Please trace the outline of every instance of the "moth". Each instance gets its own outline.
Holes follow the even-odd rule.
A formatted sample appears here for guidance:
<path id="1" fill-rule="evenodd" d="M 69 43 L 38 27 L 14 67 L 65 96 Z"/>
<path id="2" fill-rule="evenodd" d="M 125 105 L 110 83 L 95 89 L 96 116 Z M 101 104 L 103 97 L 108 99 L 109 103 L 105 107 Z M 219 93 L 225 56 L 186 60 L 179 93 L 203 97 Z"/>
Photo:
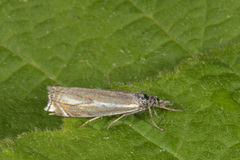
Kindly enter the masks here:
<path id="1" fill-rule="evenodd" d="M 117 115 L 122 115 L 108 125 L 107 130 L 116 122 L 122 118 L 126 116 L 141 112 L 148 109 L 153 125 L 159 130 L 163 131 L 164 130 L 155 124 L 152 113 L 152 109 L 157 117 L 159 118 L 155 110 L 155 107 L 164 109 L 166 110 L 179 112 L 180 110 L 171 109 L 166 107 L 168 105 L 172 105 L 172 102 L 159 99 L 157 96 L 152 95 L 150 96 L 142 92 L 124 91 L 114 90 L 92 89 L 85 88 L 67 87 L 51 86 L 47 86 L 49 100 L 46 108 L 45 106 L 45 111 L 52 112 L 48 115 L 54 115 L 68 117 L 93 117 L 93 118 L 85 122 L 81 127 L 101 117 Z"/>

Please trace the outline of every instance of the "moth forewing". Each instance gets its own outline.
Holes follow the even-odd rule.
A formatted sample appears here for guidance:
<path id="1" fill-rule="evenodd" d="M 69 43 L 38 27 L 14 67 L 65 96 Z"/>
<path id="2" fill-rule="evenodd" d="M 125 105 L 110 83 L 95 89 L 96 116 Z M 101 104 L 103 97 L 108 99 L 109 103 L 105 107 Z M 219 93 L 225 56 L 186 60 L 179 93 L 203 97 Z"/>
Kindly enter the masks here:
<path id="1" fill-rule="evenodd" d="M 143 93 L 137 92 L 116 91 L 108 90 L 92 89 L 80 88 L 58 87 L 53 86 L 48 88 L 49 94 L 49 101 L 48 106 L 44 109 L 47 111 L 51 111 L 50 115 L 55 115 L 69 117 L 90 117 L 118 115 L 118 114 L 135 113 L 145 109 L 139 105 L 141 105 L 138 98 L 136 94 L 143 96 Z"/>
<path id="2" fill-rule="evenodd" d="M 113 90 L 91 89 L 84 88 L 66 87 L 50 86 L 46 89 L 48 89 L 48 93 L 49 101 L 47 106 L 44 110 L 51 112 L 49 115 L 55 115 L 69 117 L 95 117 L 89 120 L 82 125 L 83 126 L 90 122 L 103 116 L 122 115 L 117 119 L 110 124 L 107 129 L 114 123 L 125 116 L 143 111 L 149 108 L 149 113 L 153 122 L 154 126 L 161 130 L 163 130 L 156 125 L 153 119 L 152 114 L 151 107 L 154 107 L 155 104 L 157 107 L 173 111 L 179 111 L 177 110 L 171 109 L 164 107 L 167 105 L 171 105 L 172 103 L 168 101 L 159 100 L 156 96 L 151 97 L 141 92 L 121 91 Z"/>

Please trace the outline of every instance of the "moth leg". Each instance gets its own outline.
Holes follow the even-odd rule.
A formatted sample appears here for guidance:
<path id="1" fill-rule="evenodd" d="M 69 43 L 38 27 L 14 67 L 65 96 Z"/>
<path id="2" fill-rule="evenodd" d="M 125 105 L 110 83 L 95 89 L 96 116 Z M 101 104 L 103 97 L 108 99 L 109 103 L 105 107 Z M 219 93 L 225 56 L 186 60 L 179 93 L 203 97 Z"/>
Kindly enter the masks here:
<path id="1" fill-rule="evenodd" d="M 119 117 L 115 120 L 107 127 L 107 132 L 111 126 L 116 122 L 127 115 L 129 114 L 123 114 L 123 115 Z"/>
<path id="2" fill-rule="evenodd" d="M 95 117 L 87 121 L 82 125 L 79 127 L 81 128 L 85 126 L 87 124 L 101 117 Z"/>
<path id="3" fill-rule="evenodd" d="M 158 108 L 162 108 L 166 110 L 178 112 L 181 112 L 183 110 L 177 110 L 165 107 L 166 106 L 161 106 Z"/>
<path id="4" fill-rule="evenodd" d="M 158 119 L 163 119 L 164 117 L 165 116 L 159 117 L 156 111 L 154 105 L 153 108 L 154 113 Z"/>
<path id="5" fill-rule="evenodd" d="M 149 112 L 152 122 L 156 128 L 162 131 L 163 131 L 163 129 L 156 125 L 153 118 L 152 114 L 151 107 L 147 108 L 149 109 Z"/>

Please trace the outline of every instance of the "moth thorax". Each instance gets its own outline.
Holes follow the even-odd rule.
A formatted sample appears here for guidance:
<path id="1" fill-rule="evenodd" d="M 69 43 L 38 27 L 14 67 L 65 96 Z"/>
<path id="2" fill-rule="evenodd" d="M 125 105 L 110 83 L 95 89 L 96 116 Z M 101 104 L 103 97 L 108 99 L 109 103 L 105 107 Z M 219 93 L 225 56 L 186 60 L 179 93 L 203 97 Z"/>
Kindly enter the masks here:
<path id="1" fill-rule="evenodd" d="M 144 108 L 148 107 L 150 99 L 152 99 L 147 95 L 142 93 L 140 94 L 136 94 L 136 95 L 138 98 L 139 102 Z"/>

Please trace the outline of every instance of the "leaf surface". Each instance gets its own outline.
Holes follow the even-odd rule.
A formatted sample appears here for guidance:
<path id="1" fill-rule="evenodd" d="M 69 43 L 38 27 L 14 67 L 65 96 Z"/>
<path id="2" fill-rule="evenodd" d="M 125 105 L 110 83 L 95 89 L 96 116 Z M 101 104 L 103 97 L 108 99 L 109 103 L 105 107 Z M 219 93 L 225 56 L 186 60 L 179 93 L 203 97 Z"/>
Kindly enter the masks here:
<path id="1" fill-rule="evenodd" d="M 240 156 L 238 151 L 240 138 L 239 120 L 240 86 L 239 74 L 240 70 L 240 56 L 239 29 L 240 1 L 190 1 L 180 1 L 176 0 L 166 1 L 157 0 L 153 1 L 131 0 L 105 1 L 101 0 L 89 1 L 45 1 L 27 0 L 13 1 L 0 0 L 0 7 L 0 130 L 0 159 L 119 159 L 236 159 Z M 160 98 L 174 102 L 173 108 L 182 110 L 182 112 L 173 112 L 157 110 L 158 115 L 165 117 L 159 121 L 155 116 L 155 122 L 165 130 L 162 132 L 156 129 L 151 122 L 148 111 L 129 116 L 119 121 L 111 127 L 108 133 L 105 128 L 118 116 L 104 117 L 89 124 L 83 128 L 78 127 L 88 119 L 67 118 L 50 116 L 43 109 L 47 104 L 47 94 L 46 87 L 52 85 L 76 87 L 130 90 L 137 91 L 124 84 L 129 81 L 139 87 L 151 92 Z"/>

